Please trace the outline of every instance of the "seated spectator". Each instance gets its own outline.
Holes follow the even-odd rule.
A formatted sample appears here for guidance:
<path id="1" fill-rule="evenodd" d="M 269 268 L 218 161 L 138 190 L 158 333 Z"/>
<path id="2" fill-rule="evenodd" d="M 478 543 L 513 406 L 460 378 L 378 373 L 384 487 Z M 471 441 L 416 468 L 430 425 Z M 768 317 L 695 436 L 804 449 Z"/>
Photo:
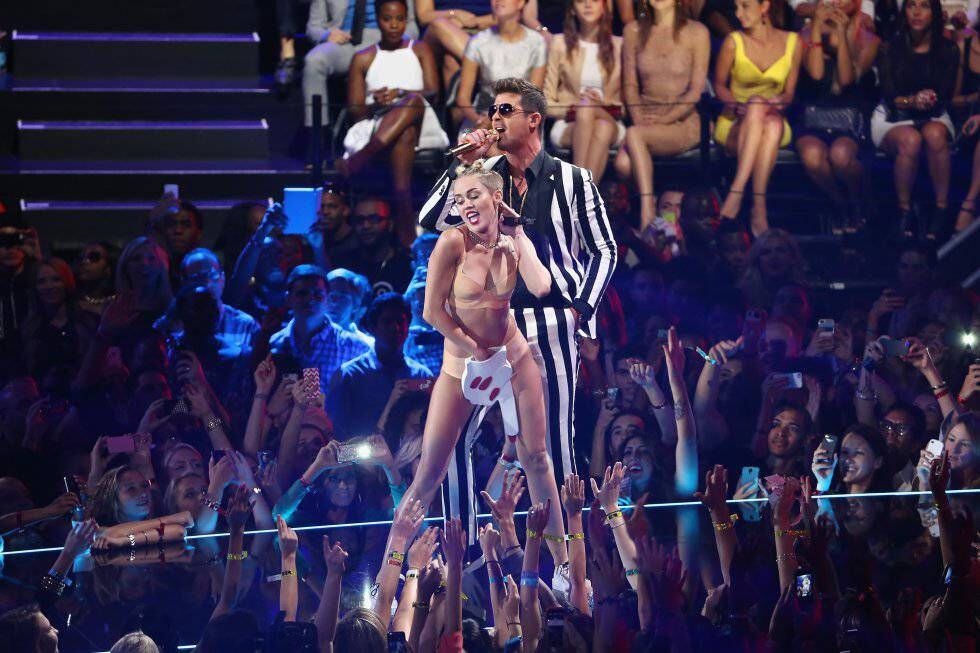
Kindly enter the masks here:
<path id="1" fill-rule="evenodd" d="M 325 269 L 332 268 L 331 262 L 355 252 L 360 244 L 349 222 L 350 208 L 348 201 L 348 192 L 344 186 L 337 184 L 324 184 L 321 200 L 317 213 L 317 221 L 311 226 L 308 238 L 314 251 L 314 262 Z"/>
<path id="2" fill-rule="evenodd" d="M 409 331 L 404 348 L 405 355 L 434 371 L 440 370 L 442 366 L 444 343 L 443 336 L 426 321 L 423 316 L 425 290 L 427 275 L 427 266 L 416 267 L 412 280 L 403 296 L 405 300 L 411 306 L 411 322 L 409 326 Z"/>
<path id="3" fill-rule="evenodd" d="M 74 275 L 66 262 L 58 258 L 46 258 L 38 262 L 33 268 L 33 283 L 29 300 L 29 311 L 23 327 L 25 347 L 24 354 L 27 368 L 34 377 L 40 379 L 53 368 L 63 368 L 73 372 L 79 365 L 97 326 L 96 318 L 91 314 L 80 309 Z"/>
<path id="4" fill-rule="evenodd" d="M 303 263 L 292 270 L 287 281 L 288 295 L 287 301 L 293 317 L 282 330 L 272 336 L 270 343 L 274 357 L 292 360 L 294 369 L 319 368 L 321 391 L 326 392 L 330 380 L 343 363 L 368 350 L 368 346 L 359 339 L 331 321 L 326 312 L 327 276 L 322 269 Z"/>
<path id="5" fill-rule="evenodd" d="M 626 135 L 625 146 L 617 156 L 616 167 L 622 177 L 632 177 L 640 197 L 640 229 L 644 229 L 652 223 L 656 215 L 653 156 L 673 156 L 691 149 L 700 141 L 700 118 L 696 106 L 705 87 L 710 56 L 709 34 L 702 24 L 689 20 L 685 8 L 679 3 L 662 0 L 647 0 L 648 7 L 642 16 L 624 28 L 623 63 L 623 94 L 633 122 Z"/>
<path id="6" fill-rule="evenodd" d="M 380 197 L 366 197 L 355 204 L 350 220 L 361 246 L 350 255 L 340 258 L 333 263 L 337 266 L 346 268 L 366 277 L 372 286 L 372 294 L 376 295 L 386 292 L 404 292 L 412 276 L 411 258 L 405 248 L 400 245 L 394 234 L 394 223 L 390 204 Z"/>
<path id="7" fill-rule="evenodd" d="M 78 305 L 81 310 L 90 312 L 99 317 L 107 304 L 115 298 L 114 277 L 115 262 L 109 244 L 98 242 L 93 242 L 85 245 L 80 251 L 76 259 L 73 269 L 78 291 Z"/>
<path id="8" fill-rule="evenodd" d="M 795 240 L 791 234 L 781 229 L 771 229 L 756 240 L 749 251 L 747 267 L 738 284 L 749 306 L 768 309 L 772 306 L 777 290 L 788 283 L 804 283 L 805 261 Z"/>
<path id="9" fill-rule="evenodd" d="M 298 30 L 294 0 L 275 0 L 275 13 L 279 37 L 279 60 L 273 78 L 281 93 L 285 93 L 296 80 L 298 64 L 296 60 L 295 35 Z"/>
<path id="10" fill-rule="evenodd" d="M 956 111 L 961 127 L 961 134 L 973 147 L 971 181 L 966 194 L 961 203 L 954 227 L 955 232 L 962 231 L 971 225 L 977 213 L 976 199 L 980 194 L 980 140 L 977 136 L 980 125 L 980 113 L 976 110 L 980 104 L 980 39 L 977 35 L 978 25 L 974 25 L 973 34 L 964 39 L 960 44 L 962 52 L 961 66 L 962 76 L 958 91 L 951 103 L 952 109 Z M 964 149 L 961 144 L 960 151 Z"/>
<path id="11" fill-rule="evenodd" d="M 894 179 L 898 210 L 897 230 L 901 237 L 912 238 L 924 233 L 927 239 L 936 240 L 948 226 L 947 206 L 950 180 L 950 142 L 955 132 L 948 111 L 956 85 L 959 57 L 955 43 L 943 36 L 942 8 L 939 0 L 911 0 L 904 4 L 898 23 L 898 31 L 883 50 L 878 64 L 882 101 L 872 114 L 871 126 L 873 143 L 894 159 Z M 912 204 L 912 192 L 923 148 L 926 156 L 935 199 L 933 208 L 925 212 L 924 219 L 919 225 Z"/>
<path id="12" fill-rule="evenodd" d="M 5 361 L 18 361 L 22 359 L 21 353 L 22 341 L 18 327 L 26 320 L 32 275 L 30 266 L 41 258 L 36 233 L 25 221 L 8 213 L 0 213 L 0 353 Z M 22 372 L 18 365 L 11 365 L 0 374 L 0 379 L 5 381 Z"/>
<path id="13" fill-rule="evenodd" d="M 328 396 L 327 411 L 333 420 L 339 439 L 344 440 L 354 437 L 368 435 L 376 431 L 379 419 L 397 381 L 403 379 L 430 379 L 435 376 L 431 370 L 405 355 L 403 349 L 411 316 L 410 306 L 399 294 L 385 293 L 374 299 L 363 320 L 366 330 L 374 336 L 374 349 L 343 364 L 331 381 Z"/>
<path id="14" fill-rule="evenodd" d="M 834 223 L 837 228 L 853 231 L 862 223 L 862 182 L 863 168 L 858 156 L 861 142 L 864 138 L 865 117 L 875 96 L 872 66 L 877 56 L 880 39 L 865 27 L 858 1 L 854 0 L 841 8 L 825 3 L 817 3 L 812 22 L 800 33 L 806 47 L 799 87 L 799 99 L 803 103 L 800 129 L 797 134 L 796 146 L 805 170 L 816 185 L 828 195 L 835 207 Z M 846 115 L 851 123 L 838 122 L 832 130 L 824 125 L 831 115 Z"/>
<path id="15" fill-rule="evenodd" d="M 416 149 L 445 149 L 450 143 L 427 99 L 438 93 L 438 82 L 435 62 L 431 51 L 424 42 L 404 38 L 407 12 L 406 0 L 389 0 L 377 3 L 379 25 L 383 37 L 377 45 L 359 52 L 354 56 L 348 78 L 348 104 L 353 122 L 344 139 L 345 158 L 337 163 L 337 169 L 346 177 L 356 176 L 379 156 L 386 155 L 391 172 L 397 215 L 396 230 L 403 244 L 409 245 L 415 234 L 415 217 L 412 211 L 411 184 Z"/>
<path id="16" fill-rule="evenodd" d="M 737 218 L 745 189 L 751 176 L 753 200 L 751 222 L 752 233 L 757 236 L 769 230 L 765 196 L 779 148 L 788 146 L 791 141 L 791 130 L 784 116 L 794 97 L 803 50 L 798 44 L 798 35 L 775 27 L 770 0 L 751 1 L 737 5 L 742 30 L 728 35 L 722 45 L 715 67 L 714 86 L 716 94 L 726 107 L 716 122 L 713 139 L 731 155 L 737 157 L 737 170 L 721 209 L 722 218 Z"/>
<path id="17" fill-rule="evenodd" d="M 218 258 L 211 250 L 199 248 L 188 253 L 180 264 L 180 278 L 182 287 L 201 287 L 206 289 L 217 303 L 218 317 L 216 333 L 219 349 L 227 357 L 248 356 L 254 345 L 254 340 L 259 331 L 259 324 L 248 314 L 224 303 L 222 299 L 225 287 L 225 275 Z M 184 337 L 184 326 L 178 318 L 176 301 L 155 325 L 158 330 L 179 341 Z"/>
<path id="18" fill-rule="evenodd" d="M 551 143 L 554 147 L 571 149 L 573 164 L 589 169 L 595 184 L 600 184 L 608 163 L 610 147 L 621 144 L 627 130 L 622 123 L 621 68 L 622 37 L 612 35 L 612 9 L 603 0 L 566 0 L 565 24 L 563 33 L 550 40 L 546 75 L 542 89 L 548 102 L 548 115 L 556 120 L 550 132 Z"/>
<path id="19" fill-rule="evenodd" d="M 355 53 L 364 48 L 378 43 L 382 37 L 378 22 L 377 5 L 373 2 L 362 0 L 312 0 L 306 28 L 306 34 L 314 46 L 305 56 L 302 80 L 304 107 L 304 124 L 308 127 L 312 125 L 312 103 L 314 95 L 320 95 L 322 99 L 324 125 L 328 123 L 330 100 L 328 92 L 327 79 L 330 75 L 342 75 L 347 73 Z M 418 36 L 412 2 L 408 2 L 406 33 L 413 38 Z M 354 20 L 359 4 L 364 12 L 362 24 L 356 25 Z"/>
<path id="20" fill-rule="evenodd" d="M 451 78 L 459 71 L 464 51 L 471 36 L 481 30 L 492 27 L 495 23 L 495 18 L 492 13 L 488 13 L 489 5 L 482 0 L 416 0 L 415 7 L 419 24 L 424 30 L 423 38 L 433 52 L 438 66 L 441 72 L 443 85 L 449 89 Z"/>
<path id="21" fill-rule="evenodd" d="M 365 311 L 366 302 L 370 302 L 370 284 L 364 276 L 342 268 L 335 268 L 329 272 L 327 276 L 329 292 L 327 298 L 326 311 L 331 320 L 361 339 L 367 346 L 373 346 L 374 338 L 361 330 L 358 324 Z"/>
<path id="22" fill-rule="evenodd" d="M 491 128 L 491 117 L 485 113 L 491 106 L 494 96 L 492 85 L 496 80 L 513 77 L 526 79 L 540 89 L 544 81 L 547 58 L 547 45 L 540 33 L 521 24 L 521 12 L 527 0 L 502 0 L 491 4 L 496 24 L 472 36 L 466 46 L 463 57 L 456 103 L 462 128 Z"/>

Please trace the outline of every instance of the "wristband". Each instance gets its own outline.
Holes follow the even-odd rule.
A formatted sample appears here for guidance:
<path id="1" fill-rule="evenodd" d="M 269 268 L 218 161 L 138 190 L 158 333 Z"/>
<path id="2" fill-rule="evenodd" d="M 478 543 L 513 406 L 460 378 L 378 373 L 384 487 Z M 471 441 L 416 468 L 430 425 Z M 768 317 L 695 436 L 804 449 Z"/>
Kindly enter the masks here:
<path id="1" fill-rule="evenodd" d="M 570 533 L 566 536 L 566 540 L 570 541 L 573 540 L 585 540 L 585 532 L 580 532 L 578 533 Z"/>
<path id="2" fill-rule="evenodd" d="M 930 385 L 930 387 L 933 391 L 937 391 L 946 388 L 948 385 L 946 381 L 944 380 L 940 380 L 939 384 L 935 385 Z"/>
<path id="3" fill-rule="evenodd" d="M 522 572 L 520 581 L 520 585 L 535 588 L 539 585 L 539 578 L 536 572 Z"/>
<path id="4" fill-rule="evenodd" d="M 394 559 L 389 558 L 387 561 L 388 566 L 389 565 L 394 566 L 401 568 L 403 564 L 402 562 Z"/>
<path id="5" fill-rule="evenodd" d="M 700 355 L 704 360 L 708 364 L 714 366 L 718 366 L 721 364 L 715 358 L 711 356 L 699 347 L 695 348 L 696 353 Z"/>
<path id="6" fill-rule="evenodd" d="M 396 560 L 400 562 L 403 562 L 405 558 L 405 555 L 396 551 L 392 551 L 389 555 L 390 558 Z"/>
<path id="7" fill-rule="evenodd" d="M 774 531 L 776 536 L 779 537 L 786 535 L 792 536 L 797 538 L 805 536 L 806 532 L 802 529 L 787 529 L 785 530 L 778 527 L 775 527 Z"/>
<path id="8" fill-rule="evenodd" d="M 418 579 L 419 575 L 419 570 L 417 569 L 411 568 L 406 571 L 405 577 L 406 580 L 413 579 Z"/>
<path id="9" fill-rule="evenodd" d="M 617 509 L 605 514 L 606 521 L 609 521 L 617 517 L 622 517 L 623 515 L 622 511 Z"/>
<path id="10" fill-rule="evenodd" d="M 299 479 L 299 481 L 307 491 L 311 491 L 313 488 L 313 482 L 311 481 L 307 481 L 302 475 Z"/>
<path id="11" fill-rule="evenodd" d="M 944 388 L 934 393 L 934 396 L 937 400 L 942 398 L 948 395 L 949 393 L 948 388 Z"/>
<path id="12" fill-rule="evenodd" d="M 219 418 L 212 416 L 207 420 L 206 425 L 206 430 L 209 432 L 222 428 L 223 424 Z"/>
<path id="13" fill-rule="evenodd" d="M 289 569 L 291 570 L 282 570 L 280 574 L 282 578 L 289 576 L 293 576 L 296 574 L 295 570 Z"/>
<path id="14" fill-rule="evenodd" d="M 542 534 L 528 527 L 526 534 L 527 540 L 535 539 L 541 537 Z"/>
<path id="15" fill-rule="evenodd" d="M 269 399 L 269 395 L 266 393 L 256 393 L 253 398 L 253 402 L 255 400 L 267 401 Z"/>
<path id="16" fill-rule="evenodd" d="M 425 602 L 413 602 L 412 604 L 413 608 L 419 609 L 423 609 L 428 610 L 430 606 L 429 607 L 429 603 Z"/>
<path id="17" fill-rule="evenodd" d="M 39 589 L 43 592 L 50 592 L 60 597 L 62 594 L 66 586 L 66 581 L 53 573 L 50 572 L 41 578 Z"/>
<path id="18" fill-rule="evenodd" d="M 545 533 L 543 536 L 546 541 L 554 542 L 559 543 L 563 543 L 567 540 L 566 536 L 552 535 Z"/>
<path id="19" fill-rule="evenodd" d="M 248 556 L 248 551 L 244 549 L 241 553 L 237 554 L 232 553 L 228 553 L 226 557 L 228 561 L 244 561 Z"/>
<path id="20" fill-rule="evenodd" d="M 738 520 L 739 516 L 737 513 L 734 513 L 729 516 L 728 520 L 722 521 L 713 522 L 714 529 L 718 532 L 723 532 L 732 529 L 734 526 L 734 522 Z"/>
<path id="21" fill-rule="evenodd" d="M 639 575 L 640 571 L 638 568 L 633 568 L 625 570 L 625 574 L 627 577 Z"/>

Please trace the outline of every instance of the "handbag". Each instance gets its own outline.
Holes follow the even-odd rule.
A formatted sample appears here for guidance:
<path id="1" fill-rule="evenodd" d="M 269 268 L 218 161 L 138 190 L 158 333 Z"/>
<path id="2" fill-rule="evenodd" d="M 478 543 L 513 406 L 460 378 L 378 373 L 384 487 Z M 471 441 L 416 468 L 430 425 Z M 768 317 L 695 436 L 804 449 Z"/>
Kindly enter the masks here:
<path id="1" fill-rule="evenodd" d="M 812 105 L 808 105 L 804 107 L 803 122 L 803 127 L 808 130 L 834 132 L 846 134 L 858 141 L 866 140 L 866 132 L 864 115 L 859 108 L 844 106 L 840 107 Z"/>

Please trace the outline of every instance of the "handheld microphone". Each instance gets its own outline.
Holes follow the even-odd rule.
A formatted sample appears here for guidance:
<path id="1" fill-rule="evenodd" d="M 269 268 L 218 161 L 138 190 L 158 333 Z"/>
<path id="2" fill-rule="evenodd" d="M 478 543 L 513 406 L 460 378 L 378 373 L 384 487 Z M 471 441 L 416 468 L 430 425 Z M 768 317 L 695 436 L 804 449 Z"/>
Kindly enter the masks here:
<path id="1" fill-rule="evenodd" d="M 477 144 L 470 142 L 465 142 L 449 149 L 448 154 L 452 156 L 456 156 L 463 154 L 479 147 Z M 496 133 L 501 133 L 505 130 L 502 128 L 495 128 Z"/>

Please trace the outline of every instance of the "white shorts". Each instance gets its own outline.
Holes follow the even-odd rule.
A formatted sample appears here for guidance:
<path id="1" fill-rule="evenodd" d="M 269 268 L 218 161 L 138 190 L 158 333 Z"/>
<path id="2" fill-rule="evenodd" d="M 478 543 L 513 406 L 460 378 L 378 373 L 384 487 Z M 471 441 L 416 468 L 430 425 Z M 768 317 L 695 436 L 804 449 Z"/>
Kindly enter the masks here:
<path id="1" fill-rule="evenodd" d="M 550 137 L 552 145 L 556 148 L 562 149 L 567 146 L 562 146 L 562 139 L 566 131 L 572 124 L 563 119 L 556 120 L 550 132 Z M 626 131 L 626 127 L 621 121 L 617 121 L 617 136 L 612 145 L 614 147 L 619 147 L 622 143 L 625 137 Z"/>
<path id="2" fill-rule="evenodd" d="M 876 147 L 880 147 L 883 140 L 889 131 L 893 128 L 899 126 L 913 125 L 914 121 L 910 120 L 891 122 L 887 122 L 887 109 L 883 104 L 879 104 L 874 111 L 871 118 L 871 133 L 872 141 Z M 948 113 L 945 112 L 939 116 L 930 119 L 931 121 L 940 122 L 947 128 L 950 134 L 951 138 L 955 138 L 955 129 Z"/>

